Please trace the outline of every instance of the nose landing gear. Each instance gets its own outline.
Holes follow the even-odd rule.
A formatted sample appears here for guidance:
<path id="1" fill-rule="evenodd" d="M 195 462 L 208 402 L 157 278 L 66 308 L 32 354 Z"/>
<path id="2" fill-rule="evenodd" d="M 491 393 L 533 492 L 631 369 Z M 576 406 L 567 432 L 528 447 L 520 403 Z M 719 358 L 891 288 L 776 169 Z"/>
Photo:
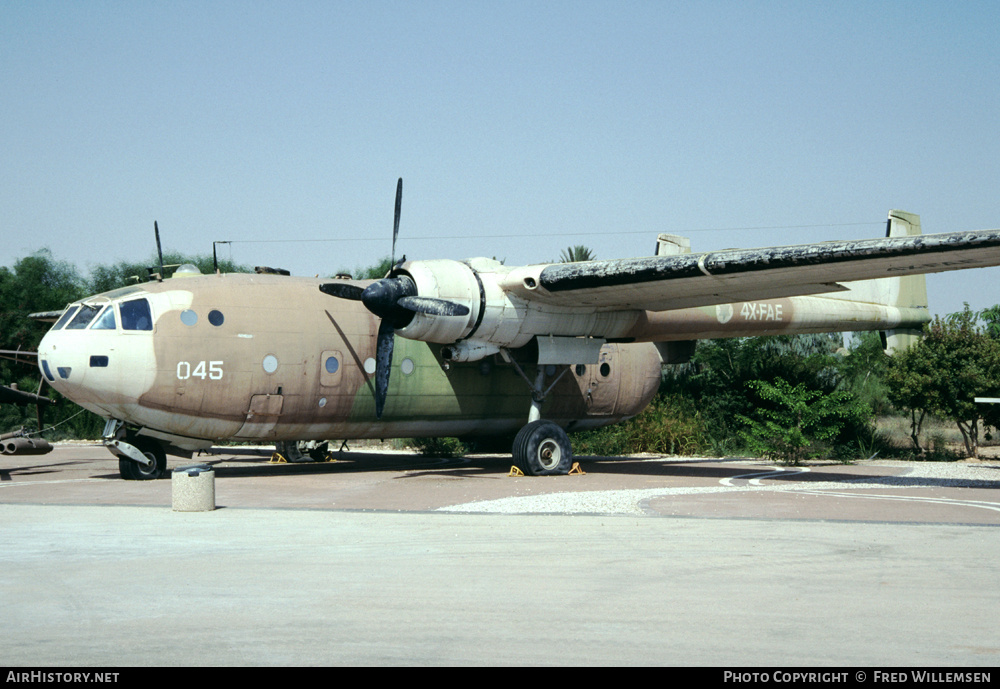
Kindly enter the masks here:
<path id="1" fill-rule="evenodd" d="M 103 444 L 119 458 L 119 473 L 124 480 L 155 480 L 163 477 L 167 471 L 166 454 L 161 444 L 153 439 L 137 436 L 127 433 L 123 423 L 112 419 L 107 422 L 103 436 Z"/>
<path id="2" fill-rule="evenodd" d="M 131 443 L 146 459 L 148 464 L 144 465 L 132 459 L 119 456 L 119 471 L 122 478 L 126 480 L 153 480 L 162 478 L 166 473 L 166 455 L 158 442 L 144 438 L 134 438 Z"/>

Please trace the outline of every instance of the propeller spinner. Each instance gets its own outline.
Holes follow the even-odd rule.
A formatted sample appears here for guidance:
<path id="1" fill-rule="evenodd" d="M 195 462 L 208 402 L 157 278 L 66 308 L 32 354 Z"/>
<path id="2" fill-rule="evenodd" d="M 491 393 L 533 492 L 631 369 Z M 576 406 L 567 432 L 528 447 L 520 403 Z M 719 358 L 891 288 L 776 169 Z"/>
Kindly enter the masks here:
<path id="1" fill-rule="evenodd" d="M 419 313 L 434 316 L 467 316 L 470 311 L 467 306 L 446 300 L 420 296 L 415 283 L 408 275 L 398 273 L 399 266 L 395 262 L 395 247 L 398 234 L 401 210 L 402 178 L 399 178 L 396 191 L 390 272 L 387 276 L 363 288 L 356 285 L 341 283 L 327 283 L 319 286 L 320 291 L 334 297 L 362 302 L 369 311 L 380 318 L 376 349 L 375 394 L 376 417 L 381 419 L 386 399 L 394 345 L 394 331 L 409 324 L 415 314 Z"/>

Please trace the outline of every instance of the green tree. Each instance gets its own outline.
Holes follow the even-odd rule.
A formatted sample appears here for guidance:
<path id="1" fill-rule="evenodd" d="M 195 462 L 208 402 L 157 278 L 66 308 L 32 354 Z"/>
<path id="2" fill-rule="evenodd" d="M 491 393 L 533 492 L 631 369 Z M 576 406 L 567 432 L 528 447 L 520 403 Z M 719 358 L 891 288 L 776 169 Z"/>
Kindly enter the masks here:
<path id="1" fill-rule="evenodd" d="M 745 440 L 741 433 L 743 425 L 736 420 L 739 415 L 751 417 L 762 401 L 753 388 L 747 385 L 753 381 L 773 381 L 779 378 L 794 385 L 802 384 L 825 395 L 833 392 L 840 381 L 837 365 L 836 351 L 840 343 L 837 339 L 824 335 L 797 335 L 709 340 L 699 342 L 691 363 L 674 367 L 666 373 L 663 387 L 665 392 L 676 392 L 692 399 L 708 433 L 708 439 L 717 455 L 742 451 L 745 447 Z"/>
<path id="2" fill-rule="evenodd" d="M 1000 305 L 995 305 L 985 309 L 979 313 L 979 318 L 983 321 L 986 334 L 995 339 L 1000 339 Z"/>
<path id="3" fill-rule="evenodd" d="M 159 272 L 158 257 L 154 252 L 147 261 L 138 261 L 122 260 L 112 264 L 102 264 L 92 267 L 86 290 L 91 294 L 98 294 L 132 284 L 147 282 L 151 267 L 153 272 Z M 164 252 L 163 259 L 166 274 L 171 276 L 176 266 L 184 264 L 194 264 L 202 274 L 212 274 L 214 270 L 213 258 L 209 255 L 188 255 L 177 252 Z M 224 273 L 253 272 L 252 268 L 226 260 L 219 260 L 219 270 Z"/>
<path id="4" fill-rule="evenodd" d="M 560 262 L 566 263 L 590 261 L 595 260 L 596 257 L 591 249 L 583 245 L 578 245 L 569 247 L 561 252 L 560 257 Z"/>
<path id="5" fill-rule="evenodd" d="M 35 322 L 28 318 L 29 313 L 63 309 L 68 304 L 84 295 L 86 286 L 74 266 L 66 262 L 56 261 L 48 249 L 43 249 L 15 262 L 13 269 L 0 266 L 0 348 L 36 350 L 38 343 L 50 324 Z"/>
<path id="6" fill-rule="evenodd" d="M 15 262 L 12 268 L 0 267 L 0 349 L 37 352 L 39 342 L 51 324 L 30 320 L 29 313 L 59 310 L 86 294 L 85 282 L 72 264 L 55 260 L 48 249 L 42 249 Z M 34 392 L 39 387 L 40 375 L 31 358 L 32 366 L 8 360 L 0 360 L 0 383 L 8 384 L 16 383 L 21 390 Z M 4 404 L 0 406 L 0 433 L 23 427 L 33 429 L 37 424 L 35 407 Z M 78 407 L 64 403 L 45 411 L 45 422 L 50 423 L 62 420 L 79 411 Z M 54 399 L 62 399 L 57 393 L 50 393 Z"/>
<path id="7" fill-rule="evenodd" d="M 358 267 L 354 271 L 344 270 L 338 271 L 337 275 L 344 276 L 350 276 L 354 279 L 362 280 L 371 279 L 375 280 L 383 278 L 388 274 L 392 267 L 392 260 L 390 256 L 386 256 L 377 262 L 365 267 Z"/>
<path id="8" fill-rule="evenodd" d="M 838 367 L 841 378 L 840 388 L 850 392 L 861 401 L 868 405 L 874 415 L 879 416 L 889 413 L 890 405 L 885 377 L 891 361 L 889 356 L 884 351 L 880 334 L 874 331 L 854 333 L 846 355 L 841 357 Z"/>
<path id="9" fill-rule="evenodd" d="M 983 426 L 999 427 L 1000 412 L 995 405 L 976 405 L 975 396 L 995 396 L 1000 394 L 1000 341 L 988 336 L 986 326 L 979 325 L 979 315 L 966 306 L 964 310 L 944 318 L 936 317 L 925 329 L 925 336 L 920 342 L 894 356 L 887 375 L 890 401 L 899 409 L 908 411 L 911 416 L 911 438 L 919 452 L 923 450 L 919 442 L 920 424 L 927 413 L 954 420 L 960 431 L 969 457 L 978 457 L 980 432 Z"/>
<path id="10" fill-rule="evenodd" d="M 753 380 L 747 385 L 758 394 L 763 403 L 754 409 L 751 415 L 738 415 L 738 420 L 744 427 L 741 434 L 750 450 L 766 458 L 792 465 L 797 465 L 825 450 L 824 444 L 835 440 L 847 424 L 871 416 L 865 405 L 857 405 L 851 394 L 845 391 L 837 391 L 827 394 L 800 383 L 794 386 L 779 377 L 772 382 Z"/>

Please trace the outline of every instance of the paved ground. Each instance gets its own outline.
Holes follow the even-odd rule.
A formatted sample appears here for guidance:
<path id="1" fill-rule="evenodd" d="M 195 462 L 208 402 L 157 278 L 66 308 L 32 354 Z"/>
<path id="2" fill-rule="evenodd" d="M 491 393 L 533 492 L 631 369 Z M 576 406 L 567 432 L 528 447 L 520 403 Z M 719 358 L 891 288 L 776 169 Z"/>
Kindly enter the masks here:
<path id="1" fill-rule="evenodd" d="M 991 666 L 1000 663 L 996 564 L 1000 559 L 1000 467 L 952 465 L 947 477 L 922 465 L 812 465 L 804 472 L 743 460 L 583 459 L 584 477 L 508 478 L 510 458 L 487 456 L 458 460 L 433 460 L 393 453 L 347 453 L 345 461 L 322 465 L 269 465 L 261 455 L 201 457 L 216 468 L 217 511 L 187 514 L 171 510 L 171 481 L 125 482 L 117 478 L 117 462 L 100 447 L 61 446 L 46 456 L 0 458 L 0 666 L 63 666 L 363 664 L 638 664 L 705 665 Z"/>
<path id="2" fill-rule="evenodd" d="M 171 467 L 201 463 L 212 466 L 216 474 L 216 504 L 221 508 L 289 508 L 351 510 L 427 511 L 443 509 L 471 512 L 499 510 L 526 513 L 549 512 L 637 514 L 675 516 L 985 524 L 1000 525 L 1000 462 L 947 464 L 933 463 L 864 462 L 853 465 L 817 463 L 804 468 L 777 467 L 758 460 L 643 457 L 621 459 L 579 458 L 586 475 L 555 477 L 509 477 L 510 456 L 485 455 L 456 459 L 423 458 L 410 453 L 346 451 L 340 461 L 324 464 L 270 464 L 270 450 L 243 449 L 170 462 Z M 59 445 L 51 454 L 36 456 L 0 456 L 0 503 L 171 506 L 171 481 L 127 482 L 119 479 L 117 459 L 98 445 Z M 614 490 L 614 502 L 587 500 L 588 496 L 603 496 Z"/>

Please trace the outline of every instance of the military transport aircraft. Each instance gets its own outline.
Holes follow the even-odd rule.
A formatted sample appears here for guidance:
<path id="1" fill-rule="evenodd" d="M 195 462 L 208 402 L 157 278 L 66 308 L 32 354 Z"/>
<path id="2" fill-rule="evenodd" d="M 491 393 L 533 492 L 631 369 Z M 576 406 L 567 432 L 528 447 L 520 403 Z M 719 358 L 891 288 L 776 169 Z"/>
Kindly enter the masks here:
<path id="1" fill-rule="evenodd" d="M 118 458 L 125 479 L 153 479 L 166 473 L 166 453 L 184 456 L 223 441 L 293 442 L 335 439 L 486 435 L 513 437 L 514 462 L 531 475 L 565 474 L 571 467 L 570 431 L 612 424 L 636 415 L 653 399 L 660 381 L 661 364 L 684 360 L 696 339 L 791 333 L 882 330 L 890 347 L 916 335 L 929 319 L 922 273 L 1000 265 L 1000 229 L 921 236 L 918 216 L 892 210 L 885 238 L 691 254 L 687 239 L 660 234 L 656 257 L 511 267 L 490 259 L 394 261 L 403 180 L 397 186 L 391 270 L 380 280 L 316 279 L 269 274 L 200 274 L 191 266 L 174 275 L 92 296 L 68 306 L 39 345 L 39 366 L 47 382 L 71 400 L 107 419 L 103 442 Z"/>

